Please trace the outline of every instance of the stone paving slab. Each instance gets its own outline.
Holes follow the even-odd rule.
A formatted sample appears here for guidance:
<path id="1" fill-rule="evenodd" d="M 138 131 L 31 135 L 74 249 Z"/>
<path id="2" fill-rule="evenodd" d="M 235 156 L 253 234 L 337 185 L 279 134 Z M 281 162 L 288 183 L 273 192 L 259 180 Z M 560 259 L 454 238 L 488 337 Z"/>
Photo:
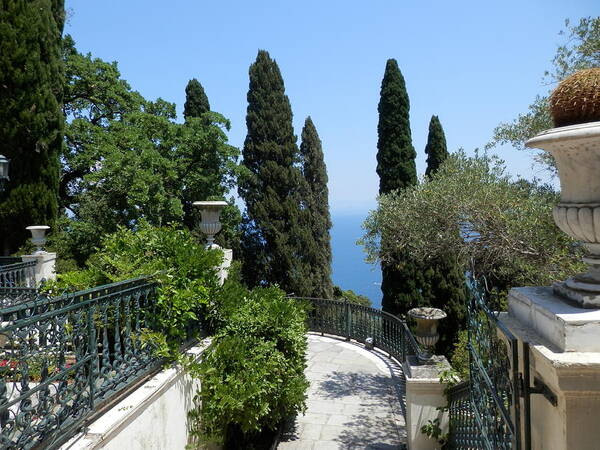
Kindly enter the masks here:
<path id="1" fill-rule="evenodd" d="M 285 434 L 278 448 L 285 450 L 298 449 L 317 450 L 340 449 L 379 449 L 384 450 L 403 449 L 406 436 L 402 400 L 404 388 L 401 370 L 397 363 L 378 351 L 367 351 L 359 344 L 309 333 L 308 338 L 309 347 L 306 374 L 311 384 L 309 388 L 306 413 L 297 417 L 295 422 Z"/>

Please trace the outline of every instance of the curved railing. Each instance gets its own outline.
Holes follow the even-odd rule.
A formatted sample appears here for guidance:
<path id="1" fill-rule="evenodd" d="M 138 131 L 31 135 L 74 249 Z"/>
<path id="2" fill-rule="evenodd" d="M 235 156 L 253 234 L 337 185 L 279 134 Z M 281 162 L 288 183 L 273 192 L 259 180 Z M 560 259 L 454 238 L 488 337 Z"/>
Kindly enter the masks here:
<path id="1" fill-rule="evenodd" d="M 27 301 L 0 309 L 0 448 L 56 448 L 103 408 L 115 401 L 132 386 L 140 382 L 160 367 L 160 361 L 154 352 L 154 347 L 143 341 L 145 331 L 154 329 L 157 312 L 157 284 L 150 278 L 138 278 L 52 298 L 42 293 Z"/>
<path id="2" fill-rule="evenodd" d="M 400 362 L 404 362 L 408 356 L 417 356 L 422 353 L 419 345 L 410 331 L 405 321 L 381 310 L 353 303 L 343 300 L 334 300 L 304 297 L 291 297 L 297 300 L 304 301 L 308 304 L 308 327 L 310 331 L 332 334 L 365 343 L 367 338 L 372 338 L 374 346 L 386 352 Z"/>

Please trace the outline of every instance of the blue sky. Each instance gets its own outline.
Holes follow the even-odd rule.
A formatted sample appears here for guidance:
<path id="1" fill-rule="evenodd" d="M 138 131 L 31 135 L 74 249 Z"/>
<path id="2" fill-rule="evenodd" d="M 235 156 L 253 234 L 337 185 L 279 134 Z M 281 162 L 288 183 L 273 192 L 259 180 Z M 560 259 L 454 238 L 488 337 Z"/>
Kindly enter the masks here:
<path id="1" fill-rule="evenodd" d="M 542 77 L 562 39 L 558 35 L 567 17 L 576 22 L 581 17 L 600 13 L 597 0 L 545 1 L 431 1 L 427 2 L 330 0 L 294 2 L 256 0 L 208 2 L 195 1 L 115 0 L 67 0 L 65 5 L 73 11 L 65 31 L 73 36 L 79 50 L 109 61 L 117 61 L 123 77 L 147 99 L 163 98 L 176 103 L 181 116 L 187 81 L 195 77 L 203 84 L 213 109 L 231 119 L 230 143 L 239 147 L 244 143 L 248 69 L 259 49 L 267 49 L 280 65 L 294 114 L 294 127 L 299 137 L 305 116 L 311 115 L 322 138 L 330 181 L 330 201 L 333 214 L 362 213 L 374 207 L 378 184 L 376 172 L 377 108 L 381 80 L 387 58 L 396 58 L 403 73 L 411 102 L 411 124 L 419 173 L 425 172 L 424 150 L 430 116 L 437 113 L 446 132 L 449 149 L 482 147 L 489 139 L 494 127 L 524 111 L 537 93 L 543 93 L 549 88 L 542 85 Z M 508 148 L 497 149 L 513 174 L 544 176 L 540 169 L 532 169 L 531 155 Z"/>

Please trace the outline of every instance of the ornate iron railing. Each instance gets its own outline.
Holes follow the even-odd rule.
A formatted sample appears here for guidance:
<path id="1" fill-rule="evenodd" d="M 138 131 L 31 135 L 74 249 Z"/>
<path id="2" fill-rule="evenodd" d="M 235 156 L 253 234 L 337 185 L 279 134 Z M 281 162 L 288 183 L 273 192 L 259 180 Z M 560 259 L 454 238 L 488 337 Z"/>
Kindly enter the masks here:
<path id="1" fill-rule="evenodd" d="M 518 386 L 519 377 L 517 340 L 512 334 L 497 318 L 497 314 L 490 310 L 477 283 L 469 279 L 470 297 L 468 319 L 469 380 L 461 385 L 448 391 L 450 423 L 449 436 L 449 444 L 451 448 L 464 449 L 521 449 L 520 408 Z"/>
<path id="2" fill-rule="evenodd" d="M 308 327 L 310 331 L 331 334 L 363 342 L 369 337 L 373 339 L 373 345 L 386 352 L 400 362 L 405 361 L 408 356 L 417 356 L 422 353 L 419 345 L 410 331 L 405 321 L 381 310 L 341 300 L 332 300 L 316 298 L 292 297 L 295 299 L 305 301 L 309 305 L 308 312 Z"/>
<path id="3" fill-rule="evenodd" d="M 156 284 L 145 278 L 117 283 L 54 298 L 49 298 L 41 294 L 30 300 L 0 309 L 0 447 L 9 449 L 56 448 L 68 439 L 87 420 L 121 395 L 125 389 L 139 381 L 158 368 L 161 362 L 154 355 L 152 346 L 144 344 L 143 337 L 145 329 L 152 329 L 156 306 Z"/>
<path id="4" fill-rule="evenodd" d="M 2 256 L 0 256 L 0 267 L 6 265 L 22 262 L 22 258 L 18 257 Z"/>
<path id="5" fill-rule="evenodd" d="M 35 273 L 36 261 L 31 261 L 29 262 L 21 262 L 10 264 L 0 266 L 0 289 L 27 288 L 36 288 Z"/>

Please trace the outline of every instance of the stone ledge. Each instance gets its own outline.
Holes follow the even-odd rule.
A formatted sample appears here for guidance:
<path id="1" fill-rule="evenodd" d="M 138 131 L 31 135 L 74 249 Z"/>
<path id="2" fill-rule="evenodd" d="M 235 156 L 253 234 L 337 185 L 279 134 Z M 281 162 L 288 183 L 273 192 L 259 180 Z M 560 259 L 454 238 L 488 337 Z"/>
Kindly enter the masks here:
<path id="1" fill-rule="evenodd" d="M 600 310 L 592 309 L 586 309 L 567 304 L 565 300 L 555 295 L 550 287 L 523 287 L 510 289 L 508 300 L 509 304 L 509 316 L 531 328 L 548 342 L 553 350 L 559 352 L 600 352 L 600 342 L 597 338 L 600 334 Z"/>
<path id="2" fill-rule="evenodd" d="M 180 366 L 164 369 L 149 379 L 116 404 L 81 432 L 76 435 L 61 447 L 62 450 L 89 450 L 103 448 L 142 414 L 180 379 L 186 373 Z M 210 343 L 210 339 L 206 339 L 186 352 L 195 357 L 199 357 Z"/>

